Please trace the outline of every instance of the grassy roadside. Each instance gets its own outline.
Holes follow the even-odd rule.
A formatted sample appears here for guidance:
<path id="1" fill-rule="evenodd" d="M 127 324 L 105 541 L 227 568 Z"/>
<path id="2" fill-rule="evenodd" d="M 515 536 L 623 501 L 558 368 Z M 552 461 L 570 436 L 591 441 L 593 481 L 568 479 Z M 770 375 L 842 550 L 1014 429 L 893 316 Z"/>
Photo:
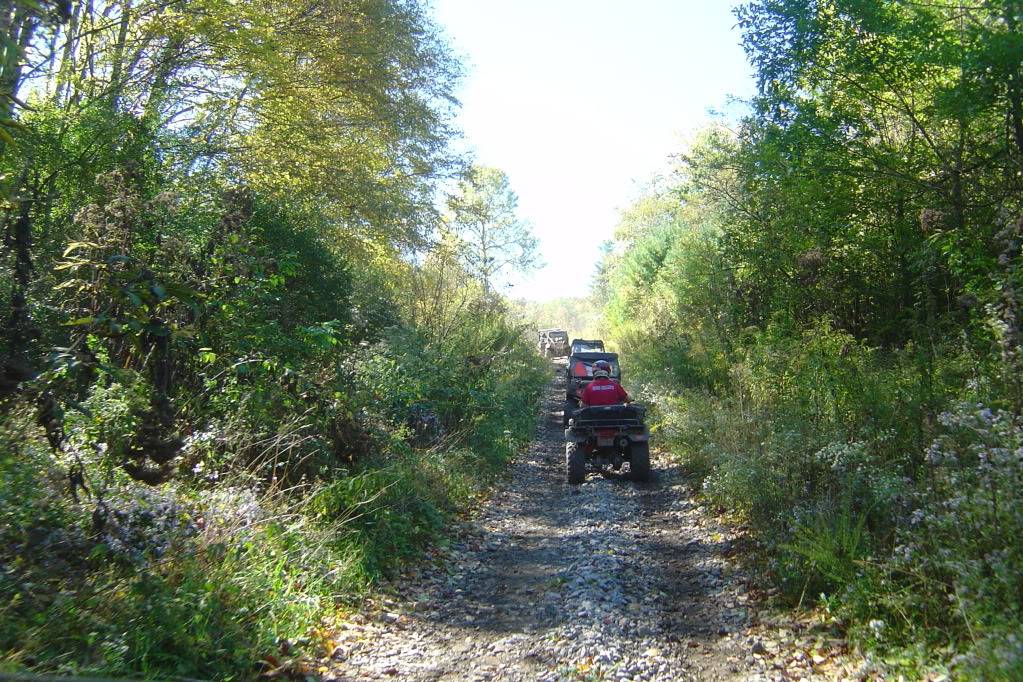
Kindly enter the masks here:
<path id="1" fill-rule="evenodd" d="M 912 351 L 882 353 L 823 326 L 799 339 L 761 338 L 748 347 L 743 361 L 731 366 L 727 390 L 673 389 L 651 380 L 644 393 L 655 405 L 656 432 L 695 478 L 703 498 L 747 526 L 760 547 L 754 561 L 765 582 L 781 587 L 781 605 L 817 608 L 847 632 L 851 642 L 889 675 L 915 679 L 932 678 L 1015 680 L 1023 674 L 1023 652 L 1019 641 L 1023 519 L 1020 496 L 1022 428 L 1012 411 L 988 405 L 980 392 L 969 395 L 970 358 L 950 352 L 928 359 Z M 930 382 L 921 379 L 921 372 L 931 372 Z"/>
<path id="2" fill-rule="evenodd" d="M 235 471 L 212 482 L 209 476 L 184 479 L 156 488 L 139 485 L 111 470 L 101 500 L 80 490 L 78 502 L 65 493 L 66 462 L 56 462 L 27 419 L 10 419 L 0 447 L 0 519 L 4 548 L 0 553 L 0 670 L 161 678 L 248 679 L 263 669 L 279 667 L 321 652 L 328 645 L 331 620 L 359 595 L 444 536 L 451 518 L 467 509 L 497 480 L 509 459 L 533 434 L 536 401 L 548 376 L 543 362 L 521 351 L 513 369 L 487 379 L 485 404 L 466 413 L 465 428 L 427 447 L 414 448 L 400 428 L 377 439 L 375 452 L 325 476 L 295 480 L 289 486 L 260 483 Z"/>

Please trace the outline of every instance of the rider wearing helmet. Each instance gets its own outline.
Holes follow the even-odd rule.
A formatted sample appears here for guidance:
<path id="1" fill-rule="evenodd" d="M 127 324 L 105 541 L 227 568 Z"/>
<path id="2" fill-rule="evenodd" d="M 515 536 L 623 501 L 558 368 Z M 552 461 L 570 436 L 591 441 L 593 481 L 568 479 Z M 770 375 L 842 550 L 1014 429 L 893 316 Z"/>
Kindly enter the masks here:
<path id="1" fill-rule="evenodd" d="M 580 396 L 580 402 L 583 407 L 606 405 L 611 405 L 628 402 L 630 398 L 628 394 L 619 383 L 610 379 L 611 367 L 610 363 L 604 360 L 599 360 L 593 364 L 593 372 L 594 380 L 587 385 Z"/>

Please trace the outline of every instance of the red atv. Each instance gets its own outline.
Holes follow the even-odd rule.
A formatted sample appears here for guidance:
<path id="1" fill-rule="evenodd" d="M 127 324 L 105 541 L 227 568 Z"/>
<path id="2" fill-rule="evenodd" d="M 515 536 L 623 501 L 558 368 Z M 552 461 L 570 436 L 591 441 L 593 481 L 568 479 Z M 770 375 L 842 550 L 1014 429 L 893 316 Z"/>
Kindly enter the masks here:
<path id="1" fill-rule="evenodd" d="M 645 407 L 633 405 L 588 406 L 574 412 L 565 431 L 567 476 L 569 484 L 582 483 L 588 470 L 604 474 L 620 471 L 624 463 L 628 462 L 630 478 L 637 481 L 648 481 L 650 476 L 649 431 L 645 425 Z"/>

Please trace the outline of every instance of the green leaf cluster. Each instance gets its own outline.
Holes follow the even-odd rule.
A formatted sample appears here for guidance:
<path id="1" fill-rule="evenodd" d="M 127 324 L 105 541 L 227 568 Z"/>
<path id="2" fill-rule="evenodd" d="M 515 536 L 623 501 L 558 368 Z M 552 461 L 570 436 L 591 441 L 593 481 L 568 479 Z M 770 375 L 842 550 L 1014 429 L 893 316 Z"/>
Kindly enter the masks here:
<path id="1" fill-rule="evenodd" d="M 857 640 L 891 659 L 891 675 L 948 672 L 967 679 L 977 670 L 994 680 L 1017 675 L 1019 614 L 1013 603 L 1018 521 L 1002 506 L 1018 467 L 991 454 L 935 462 L 954 422 L 998 414 L 1001 432 L 981 423 L 957 452 L 1015 452 L 1021 411 L 1020 256 L 1023 237 L 1022 7 L 1013 0 L 987 3 L 753 0 L 735 11 L 759 86 L 740 122 L 710 126 L 677 156 L 673 176 L 653 186 L 624 214 L 614 244 L 608 249 L 595 294 L 606 302 L 604 325 L 654 408 L 655 429 L 680 452 L 710 500 L 740 516 L 764 544 L 761 567 L 796 604 L 818 601 L 846 621 Z"/>
<path id="2" fill-rule="evenodd" d="M 89 0 L 43 3 L 17 1 L 0 6 L 0 23 L 11 30 L 0 50 L 0 220 L 5 240 L 0 262 L 0 503 L 0 603 L 0 669 L 41 673 L 252 679 L 269 667 L 302 671 L 308 656 L 327 653 L 330 624 L 340 606 L 443 536 L 448 521 L 483 493 L 533 428 L 534 404 L 548 374 L 490 282 L 496 266 L 475 267 L 470 248 L 510 249 L 500 228 L 512 227 L 526 248 L 531 235 L 514 214 L 514 195 L 501 171 L 488 170 L 483 185 L 490 237 L 455 242 L 442 219 L 443 190 L 470 165 L 452 152 L 453 88 L 461 69 L 420 0 L 235 1 Z"/>

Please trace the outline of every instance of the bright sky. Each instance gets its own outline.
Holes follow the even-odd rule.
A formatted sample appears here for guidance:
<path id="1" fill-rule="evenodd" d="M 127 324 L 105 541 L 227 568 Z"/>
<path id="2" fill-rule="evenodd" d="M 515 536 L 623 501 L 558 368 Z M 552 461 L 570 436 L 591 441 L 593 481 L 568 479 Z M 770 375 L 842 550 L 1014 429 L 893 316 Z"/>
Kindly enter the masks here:
<path id="1" fill-rule="evenodd" d="M 665 167 L 669 155 L 681 149 L 681 139 L 709 120 L 708 109 L 726 109 L 729 95 L 748 97 L 754 89 L 731 9 L 733 0 L 434 0 L 435 15 L 469 70 L 458 96 L 463 104 L 459 119 L 466 141 L 479 163 L 504 169 L 519 198 L 520 215 L 534 226 L 545 267 L 509 289 L 510 296 L 538 300 L 586 294 L 598 259 L 600 244 L 612 236 L 621 209 L 627 208 L 643 185 Z"/>

